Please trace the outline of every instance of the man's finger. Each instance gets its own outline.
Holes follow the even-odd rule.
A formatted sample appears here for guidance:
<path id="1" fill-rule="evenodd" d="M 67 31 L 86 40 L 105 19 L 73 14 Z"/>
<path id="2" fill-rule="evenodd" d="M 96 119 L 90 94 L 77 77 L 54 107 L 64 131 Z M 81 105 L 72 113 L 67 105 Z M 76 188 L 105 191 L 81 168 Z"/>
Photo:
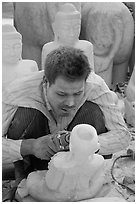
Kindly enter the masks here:
<path id="1" fill-rule="evenodd" d="M 47 152 L 48 152 L 50 156 L 53 156 L 56 152 L 52 150 L 52 147 L 48 146 Z"/>
<path id="2" fill-rule="evenodd" d="M 53 142 L 56 150 L 56 152 L 60 151 L 60 147 L 61 145 L 58 138 L 57 138 L 55 135 L 52 139 Z"/>
<path id="3" fill-rule="evenodd" d="M 43 160 L 48 160 L 48 162 L 51 158 L 51 156 L 47 151 L 45 155 L 42 155 L 44 156 L 40 159 Z"/>
<path id="4" fill-rule="evenodd" d="M 59 144 L 56 143 L 52 137 L 51 139 L 48 143 L 48 147 L 55 153 L 57 153 L 59 150 Z"/>

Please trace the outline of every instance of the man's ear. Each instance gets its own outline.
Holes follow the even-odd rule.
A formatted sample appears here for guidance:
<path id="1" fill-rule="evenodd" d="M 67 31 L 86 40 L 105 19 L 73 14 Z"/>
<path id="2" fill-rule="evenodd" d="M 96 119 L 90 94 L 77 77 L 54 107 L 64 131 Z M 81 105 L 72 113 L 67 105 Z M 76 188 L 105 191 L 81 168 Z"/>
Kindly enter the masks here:
<path id="1" fill-rule="evenodd" d="M 43 84 L 48 82 L 47 81 L 47 80 L 45 75 L 43 75 Z"/>
<path id="2" fill-rule="evenodd" d="M 48 81 L 47 82 L 47 90 L 50 86 L 50 85 Z"/>
<path id="3" fill-rule="evenodd" d="M 52 23 L 52 27 L 54 34 L 54 39 L 58 40 L 56 39 L 58 39 L 57 26 L 55 22 Z"/>
<path id="4" fill-rule="evenodd" d="M 52 23 L 52 28 L 55 34 L 55 22 Z"/>
<path id="5" fill-rule="evenodd" d="M 43 77 L 43 81 L 42 85 L 43 83 L 43 87 L 44 89 L 46 84 L 46 88 L 49 88 L 50 86 L 50 84 L 45 75 Z"/>

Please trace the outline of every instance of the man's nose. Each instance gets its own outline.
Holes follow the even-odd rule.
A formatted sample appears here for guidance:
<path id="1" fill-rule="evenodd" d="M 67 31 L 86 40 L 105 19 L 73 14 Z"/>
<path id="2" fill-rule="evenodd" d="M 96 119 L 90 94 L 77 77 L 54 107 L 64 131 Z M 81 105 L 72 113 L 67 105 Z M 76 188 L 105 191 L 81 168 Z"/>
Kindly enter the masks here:
<path id="1" fill-rule="evenodd" d="M 73 107 L 75 103 L 75 101 L 74 97 L 69 97 L 67 101 L 67 106 L 69 107 Z"/>

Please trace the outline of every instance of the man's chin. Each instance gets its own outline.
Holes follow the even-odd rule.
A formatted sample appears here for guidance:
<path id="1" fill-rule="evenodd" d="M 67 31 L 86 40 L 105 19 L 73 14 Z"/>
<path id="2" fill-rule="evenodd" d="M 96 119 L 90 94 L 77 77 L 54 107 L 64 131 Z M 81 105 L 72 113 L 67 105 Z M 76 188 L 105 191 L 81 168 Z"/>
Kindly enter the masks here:
<path id="1" fill-rule="evenodd" d="M 70 115 L 71 115 L 71 111 L 65 111 L 61 110 L 59 115 L 62 117 L 66 117 Z"/>
<path id="2" fill-rule="evenodd" d="M 65 112 L 67 113 L 61 113 L 60 116 L 62 117 L 66 117 L 70 115 L 70 112 Z"/>

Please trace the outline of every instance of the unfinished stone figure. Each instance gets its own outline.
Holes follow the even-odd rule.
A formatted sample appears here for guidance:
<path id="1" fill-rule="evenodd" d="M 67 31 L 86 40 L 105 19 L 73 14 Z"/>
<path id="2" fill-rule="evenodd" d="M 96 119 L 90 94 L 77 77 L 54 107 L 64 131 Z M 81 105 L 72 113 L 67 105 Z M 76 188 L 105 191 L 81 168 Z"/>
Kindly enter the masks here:
<path id="1" fill-rule="evenodd" d="M 59 152 L 53 156 L 49 164 L 49 170 L 38 171 L 30 173 L 27 179 L 25 188 L 26 192 L 20 194 L 25 195 L 29 194 L 33 198 L 38 201 L 77 201 L 94 197 L 98 193 L 102 186 L 104 182 L 104 160 L 103 156 L 94 153 L 99 149 L 98 137 L 97 133 L 94 127 L 90 125 L 86 124 L 81 124 L 74 127 L 71 133 L 70 138 L 70 142 L 69 147 L 70 151 L 66 152 Z"/>
<path id="2" fill-rule="evenodd" d="M 31 60 L 23 60 L 21 54 L 22 56 L 22 38 L 21 34 L 16 31 L 15 27 L 9 24 L 4 24 L 6 25 L 2 25 L 2 82 L 3 88 L 7 87 L 12 81 L 19 78 L 29 74 L 34 71 L 37 71 L 38 69 L 37 64 L 35 61 Z"/>
<path id="3" fill-rule="evenodd" d="M 82 19 L 81 34 L 80 38 L 90 41 L 94 47 L 95 74 L 96 73 L 102 77 L 110 88 L 116 85 L 116 83 L 123 82 L 126 80 L 126 73 L 127 75 L 129 61 L 132 49 L 134 37 L 134 21 L 132 16 L 128 8 L 121 2 L 82 2 Z"/>
<path id="4" fill-rule="evenodd" d="M 54 41 L 47 43 L 43 46 L 42 53 L 42 69 L 44 69 L 44 64 L 47 54 L 60 46 L 70 46 L 83 50 L 86 56 L 88 57 L 92 72 L 94 69 L 94 65 L 93 50 L 93 46 L 91 42 L 84 40 L 79 40 L 79 38 L 81 27 L 81 13 L 77 10 L 76 9 L 74 5 L 69 3 L 64 3 L 60 8 L 60 9 L 55 16 L 55 19 L 53 23 L 52 22 L 52 26 L 54 33 Z"/>

